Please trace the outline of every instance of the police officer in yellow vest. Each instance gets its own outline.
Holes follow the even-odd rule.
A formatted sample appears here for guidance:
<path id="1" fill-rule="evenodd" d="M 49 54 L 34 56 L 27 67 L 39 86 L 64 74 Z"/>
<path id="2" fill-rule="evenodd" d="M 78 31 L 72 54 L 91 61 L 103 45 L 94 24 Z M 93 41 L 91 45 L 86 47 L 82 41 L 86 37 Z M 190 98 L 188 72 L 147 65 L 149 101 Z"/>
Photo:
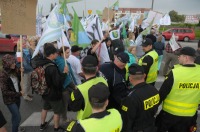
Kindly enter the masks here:
<path id="1" fill-rule="evenodd" d="M 153 44 L 151 39 L 147 38 L 143 41 L 142 46 L 143 50 L 145 53 L 140 59 L 138 64 L 142 66 L 144 69 L 146 76 L 145 80 L 147 81 L 145 82 L 154 86 L 157 78 L 157 74 L 158 60 L 158 55 L 156 51 L 152 49 L 152 44 Z"/>
<path id="2" fill-rule="evenodd" d="M 84 119 L 88 117 L 92 112 L 92 108 L 89 102 L 88 95 L 88 91 L 91 87 L 92 86 L 100 82 L 104 83 L 106 86 L 107 84 L 106 80 L 102 77 L 97 77 L 96 74 L 98 71 L 98 62 L 94 56 L 89 55 L 85 57 L 82 62 L 82 70 L 85 76 L 86 80 L 84 83 L 77 86 L 77 89 L 72 92 L 69 101 L 69 108 L 74 111 L 78 111 L 77 115 L 77 119 Z"/>
<path id="3" fill-rule="evenodd" d="M 158 116 L 157 115 L 156 124 L 158 127 L 158 132 L 190 132 L 190 128 L 193 117 L 195 114 L 197 109 L 200 102 L 200 73 L 199 75 L 200 68 L 194 64 L 195 56 L 195 51 L 193 48 L 189 47 L 185 47 L 180 50 L 180 54 L 178 58 L 179 62 L 182 66 L 179 66 L 171 70 L 171 71 L 167 76 L 159 91 L 162 104 L 162 109 Z"/>
<path id="4" fill-rule="evenodd" d="M 69 123 L 67 123 L 66 131 L 69 132 L 120 132 L 122 128 L 122 121 L 120 113 L 115 109 L 112 109 L 106 110 L 106 108 L 108 104 L 108 99 L 110 92 L 109 93 L 109 88 L 103 83 L 97 83 L 97 84 L 92 86 L 88 91 L 89 101 L 92 107 L 92 114 L 87 118 L 82 120 L 82 119 L 77 121 L 73 121 Z"/>
<path id="5" fill-rule="evenodd" d="M 129 68 L 129 72 L 130 74 L 129 78 L 130 82 L 134 87 L 130 93 L 122 102 L 121 113 L 123 121 L 123 127 L 122 131 L 125 132 L 156 132 L 156 128 L 154 124 L 155 123 L 155 119 L 154 115 L 155 115 L 157 111 L 160 98 L 159 95 L 158 90 L 153 86 L 145 82 L 145 75 L 143 67 L 136 64 L 132 64 Z"/>

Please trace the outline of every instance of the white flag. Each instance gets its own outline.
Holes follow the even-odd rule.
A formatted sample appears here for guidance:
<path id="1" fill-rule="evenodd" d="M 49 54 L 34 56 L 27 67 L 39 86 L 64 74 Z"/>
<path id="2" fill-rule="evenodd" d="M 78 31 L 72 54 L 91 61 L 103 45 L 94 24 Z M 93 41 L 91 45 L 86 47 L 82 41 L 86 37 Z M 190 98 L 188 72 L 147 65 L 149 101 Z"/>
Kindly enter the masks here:
<path id="1" fill-rule="evenodd" d="M 132 32 L 134 32 L 135 23 L 133 19 L 131 23 L 129 26 L 129 30 Z"/>
<path id="2" fill-rule="evenodd" d="M 105 22 L 102 22 L 102 31 L 109 31 L 110 29 L 108 23 L 109 25 L 109 21 Z"/>
<path id="3" fill-rule="evenodd" d="M 180 48 L 175 39 L 175 37 L 174 32 L 169 42 L 170 45 L 173 51 L 174 51 Z"/>
<path id="4" fill-rule="evenodd" d="M 71 50 L 71 47 L 67 38 L 65 34 L 64 35 L 64 31 L 62 31 L 62 36 L 59 41 L 57 41 L 58 48 L 59 50 L 62 46 L 66 46 L 69 47 Z"/>
<path id="5" fill-rule="evenodd" d="M 160 19 L 160 25 L 171 25 L 171 19 L 169 15 L 170 14 L 166 14 L 163 18 Z"/>
<path id="6" fill-rule="evenodd" d="M 90 39 L 91 40 L 92 40 L 96 39 L 100 41 L 103 39 L 103 33 L 101 28 L 100 21 L 98 15 L 96 15 L 93 20 L 89 23 L 86 29 L 86 31 Z M 102 64 L 106 62 L 110 62 L 110 58 L 109 57 L 107 48 L 105 42 L 100 45 L 101 49 L 99 47 L 96 51 L 96 53 L 100 58 L 100 64 Z"/>
<path id="7" fill-rule="evenodd" d="M 120 30 L 118 29 L 116 30 L 114 30 L 109 33 L 110 35 L 111 40 L 121 39 L 120 38 Z"/>

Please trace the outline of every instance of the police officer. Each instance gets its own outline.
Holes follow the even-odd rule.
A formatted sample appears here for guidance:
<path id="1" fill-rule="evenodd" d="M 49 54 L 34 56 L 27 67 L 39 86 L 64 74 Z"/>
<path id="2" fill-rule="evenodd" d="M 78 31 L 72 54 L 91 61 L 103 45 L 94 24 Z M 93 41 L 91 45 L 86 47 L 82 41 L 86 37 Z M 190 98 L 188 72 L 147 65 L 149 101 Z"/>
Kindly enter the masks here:
<path id="1" fill-rule="evenodd" d="M 168 74 L 159 91 L 160 95 L 160 101 L 163 102 L 162 110 L 159 114 L 156 119 L 156 124 L 158 127 L 158 132 L 189 132 L 192 122 L 200 101 L 199 96 L 200 98 L 200 90 L 199 92 L 200 86 L 200 75 L 198 71 L 200 70 L 199 66 L 195 65 L 194 61 L 195 59 L 195 51 L 193 48 L 189 47 L 185 47 L 180 50 L 180 54 L 178 58 L 181 65 L 171 70 L 169 74 Z"/>
<path id="2" fill-rule="evenodd" d="M 125 78 L 126 74 L 126 70 L 125 67 L 128 62 L 129 62 L 129 58 L 128 54 L 127 54 L 123 52 L 119 52 L 116 56 L 115 54 L 114 62 L 108 63 L 104 63 L 104 64 L 100 66 L 100 71 L 103 73 L 107 80 L 110 92 L 108 108 L 114 108 L 118 110 L 120 110 L 121 104 L 121 100 L 125 97 L 126 97 L 129 91 Z"/>
<path id="3" fill-rule="evenodd" d="M 92 107 L 92 111 L 93 113 L 86 119 L 75 121 L 68 123 L 66 128 L 67 132 L 120 132 L 122 127 L 122 121 L 120 113 L 115 109 L 112 109 L 106 110 L 106 108 L 108 104 L 108 99 L 110 92 L 109 93 L 109 88 L 103 83 L 97 83 L 97 84 L 92 86 L 89 90 L 88 93 L 89 101 Z"/>
<path id="4" fill-rule="evenodd" d="M 153 51 L 152 44 L 153 44 L 151 39 L 147 38 L 143 41 L 142 45 L 143 51 L 146 53 L 140 58 L 139 62 L 139 66 L 140 64 L 144 69 L 146 76 L 145 80 L 147 81 L 145 82 L 154 86 L 155 84 L 155 82 L 157 78 L 157 74 L 158 70 L 157 72 L 158 62 L 158 55 L 156 51 L 154 49 Z"/>
<path id="5" fill-rule="evenodd" d="M 122 102 L 122 108 L 121 106 L 122 111 L 121 116 L 122 114 L 123 123 L 123 127 L 122 131 L 125 132 L 156 132 L 156 127 L 155 129 L 154 123 L 155 119 L 154 116 L 157 111 L 160 98 L 157 90 L 154 86 L 150 85 L 145 82 L 145 73 L 143 67 L 136 64 L 132 64 L 129 68 L 129 73 L 130 73 L 129 77 L 130 83 L 135 86 L 134 87 L 130 93 Z"/>
<path id="6" fill-rule="evenodd" d="M 107 84 L 106 80 L 102 77 L 97 77 L 96 74 L 98 71 L 98 62 L 95 57 L 89 55 L 85 57 L 82 62 L 82 70 L 85 76 L 86 80 L 87 81 L 82 84 L 78 85 L 76 90 L 72 92 L 69 101 L 69 105 L 70 109 L 74 111 L 78 111 L 77 115 L 77 119 L 84 119 L 88 117 L 92 112 L 92 108 L 89 102 L 88 97 L 88 91 L 91 87 L 91 86 L 96 84 L 100 82 L 101 82 L 107 85 Z"/>

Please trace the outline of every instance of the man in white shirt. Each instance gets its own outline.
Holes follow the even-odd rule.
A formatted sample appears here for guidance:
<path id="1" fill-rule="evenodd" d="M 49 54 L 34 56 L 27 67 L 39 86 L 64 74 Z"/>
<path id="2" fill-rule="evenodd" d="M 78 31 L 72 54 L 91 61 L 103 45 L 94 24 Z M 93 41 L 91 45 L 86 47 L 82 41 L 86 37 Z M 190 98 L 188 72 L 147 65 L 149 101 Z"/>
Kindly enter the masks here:
<path id="1" fill-rule="evenodd" d="M 71 65 L 72 69 L 74 73 L 74 77 L 75 77 L 77 83 L 76 85 L 82 84 L 81 83 L 81 81 L 84 77 L 81 67 L 81 63 L 79 59 L 77 58 L 80 56 L 80 52 L 83 48 L 76 45 L 75 45 L 71 47 L 71 54 L 67 60 Z"/>

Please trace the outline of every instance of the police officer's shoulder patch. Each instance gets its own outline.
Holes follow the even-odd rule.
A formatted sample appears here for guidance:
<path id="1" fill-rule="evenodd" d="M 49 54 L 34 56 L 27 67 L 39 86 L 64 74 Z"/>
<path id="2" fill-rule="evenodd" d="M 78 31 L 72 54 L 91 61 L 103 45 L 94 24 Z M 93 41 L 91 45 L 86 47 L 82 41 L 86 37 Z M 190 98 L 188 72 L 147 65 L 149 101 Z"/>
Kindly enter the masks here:
<path id="1" fill-rule="evenodd" d="M 68 124 L 70 125 L 68 125 L 66 130 L 68 131 L 66 132 L 71 132 L 73 127 L 74 127 L 74 126 L 76 122 L 77 121 L 73 121 Z"/>
<path id="2" fill-rule="evenodd" d="M 74 93 L 73 91 L 71 94 L 71 100 L 74 101 L 75 100 Z"/>
<path id="3" fill-rule="evenodd" d="M 123 105 L 122 106 L 122 110 L 126 112 L 128 111 L 128 107 L 127 107 Z"/>

